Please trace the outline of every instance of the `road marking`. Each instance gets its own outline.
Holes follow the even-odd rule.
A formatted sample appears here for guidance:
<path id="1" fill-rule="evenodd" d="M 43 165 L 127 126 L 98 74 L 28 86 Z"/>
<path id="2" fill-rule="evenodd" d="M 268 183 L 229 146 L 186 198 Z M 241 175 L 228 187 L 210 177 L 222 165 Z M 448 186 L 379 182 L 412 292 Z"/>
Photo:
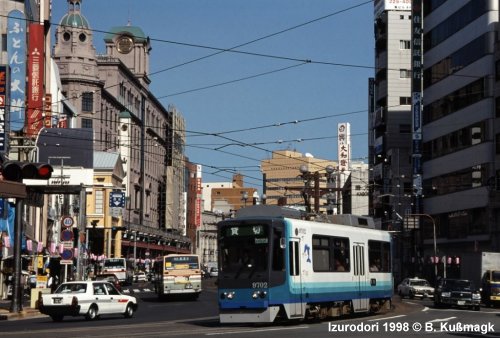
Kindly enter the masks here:
<path id="1" fill-rule="evenodd" d="M 399 315 L 395 316 L 381 318 L 368 320 L 367 320 L 368 322 L 377 321 L 387 320 L 401 317 L 405 317 L 407 315 Z"/>
<path id="2" fill-rule="evenodd" d="M 447 321 L 458 318 L 456 317 L 450 317 L 448 318 L 436 319 L 428 321 L 427 322 L 431 323 L 436 322 L 440 322 Z"/>
<path id="3" fill-rule="evenodd" d="M 246 333 L 265 332 L 278 331 L 285 330 L 289 330 L 306 329 L 310 327 L 308 326 L 301 326 L 297 327 L 284 327 L 278 328 L 258 329 L 245 330 L 233 331 L 220 332 L 208 333 L 204 334 L 208 336 L 215 335 L 222 335 L 233 334 Z"/>
<path id="4" fill-rule="evenodd" d="M 423 307 L 425 308 L 421 310 L 424 312 L 425 312 L 429 310 L 429 309 L 426 305 L 426 307 Z"/>

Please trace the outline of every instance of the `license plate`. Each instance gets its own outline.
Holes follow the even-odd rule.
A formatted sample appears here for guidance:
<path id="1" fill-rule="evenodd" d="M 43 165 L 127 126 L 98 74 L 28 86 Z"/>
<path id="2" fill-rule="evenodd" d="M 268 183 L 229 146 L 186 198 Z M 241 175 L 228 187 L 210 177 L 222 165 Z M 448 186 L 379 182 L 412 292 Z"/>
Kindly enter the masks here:
<path id="1" fill-rule="evenodd" d="M 185 287 L 187 289 L 192 289 L 193 288 L 192 284 L 186 284 Z"/>
<path id="2" fill-rule="evenodd" d="M 62 298 L 53 298 L 54 305 L 55 304 L 61 304 L 62 300 Z"/>
<path id="3" fill-rule="evenodd" d="M 465 301 L 457 301 L 457 305 L 465 305 Z"/>

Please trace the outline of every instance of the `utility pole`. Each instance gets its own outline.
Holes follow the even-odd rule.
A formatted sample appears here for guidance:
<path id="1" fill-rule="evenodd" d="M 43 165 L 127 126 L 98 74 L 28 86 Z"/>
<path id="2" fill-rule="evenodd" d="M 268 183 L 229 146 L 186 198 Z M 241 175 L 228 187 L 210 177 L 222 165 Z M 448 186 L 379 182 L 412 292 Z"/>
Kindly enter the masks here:
<path id="1" fill-rule="evenodd" d="M 10 310 L 10 312 L 18 312 L 22 311 L 22 301 L 23 291 L 21 287 L 22 267 L 21 247 L 22 243 L 22 223 L 23 199 L 16 199 L 16 207 L 14 231 L 14 268 L 13 279 L 12 300 Z"/>

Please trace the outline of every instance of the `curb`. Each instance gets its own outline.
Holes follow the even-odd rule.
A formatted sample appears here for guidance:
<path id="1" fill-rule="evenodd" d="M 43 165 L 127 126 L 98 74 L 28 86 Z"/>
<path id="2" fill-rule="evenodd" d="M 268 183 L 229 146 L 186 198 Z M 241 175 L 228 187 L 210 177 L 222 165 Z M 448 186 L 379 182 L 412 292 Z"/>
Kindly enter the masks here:
<path id="1" fill-rule="evenodd" d="M 44 316 L 38 310 L 38 309 L 29 308 L 25 308 L 19 312 L 9 312 L 8 310 L 4 309 L 0 309 L 0 321 L 3 320 L 14 320 L 25 319 L 34 318 L 40 316 Z"/>

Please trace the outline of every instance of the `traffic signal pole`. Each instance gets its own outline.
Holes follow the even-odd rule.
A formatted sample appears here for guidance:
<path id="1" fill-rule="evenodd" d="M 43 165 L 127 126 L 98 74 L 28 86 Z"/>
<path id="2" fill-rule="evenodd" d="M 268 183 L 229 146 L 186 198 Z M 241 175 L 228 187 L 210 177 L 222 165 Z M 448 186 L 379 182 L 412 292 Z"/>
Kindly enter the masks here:
<path id="1" fill-rule="evenodd" d="M 12 298 L 10 312 L 18 312 L 22 311 L 22 302 L 23 292 L 21 283 L 22 273 L 22 259 L 21 255 L 22 235 L 22 223 L 23 199 L 16 199 L 16 207 L 14 230 L 14 266 L 13 277 Z"/>

